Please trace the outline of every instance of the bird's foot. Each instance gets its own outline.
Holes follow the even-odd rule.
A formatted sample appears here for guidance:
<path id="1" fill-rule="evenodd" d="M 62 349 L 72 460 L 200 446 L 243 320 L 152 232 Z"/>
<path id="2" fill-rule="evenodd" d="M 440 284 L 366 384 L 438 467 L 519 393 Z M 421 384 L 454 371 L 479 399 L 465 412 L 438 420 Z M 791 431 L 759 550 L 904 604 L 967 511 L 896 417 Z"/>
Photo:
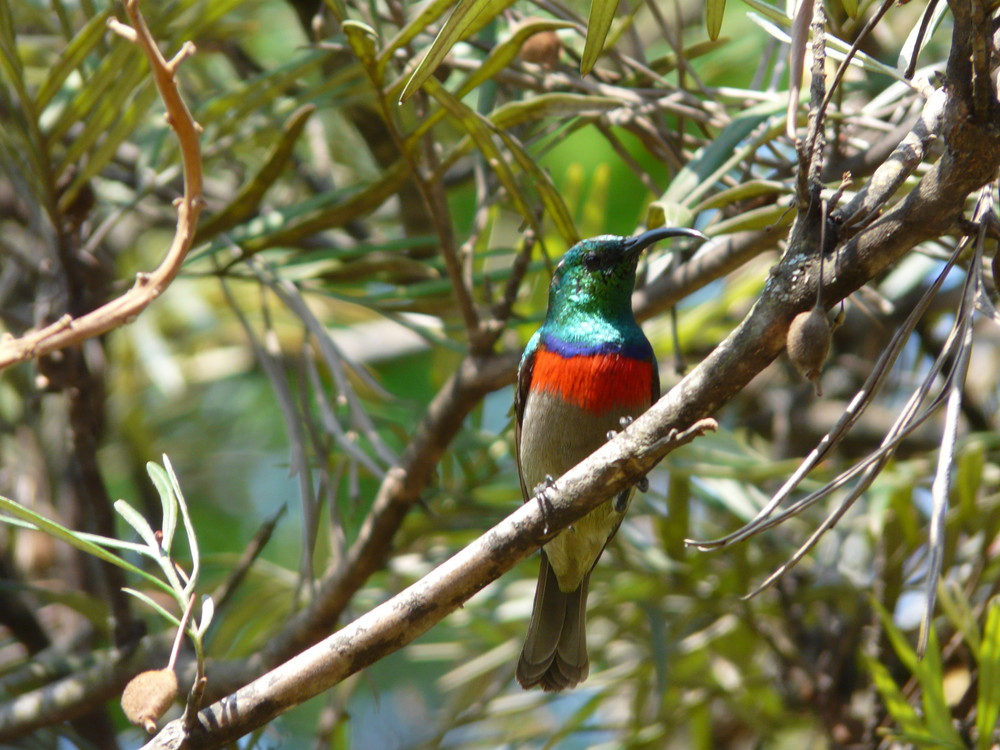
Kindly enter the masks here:
<path id="1" fill-rule="evenodd" d="M 613 510 L 617 513 L 624 513 L 628 508 L 630 497 L 630 493 L 627 489 L 614 497 L 612 503 Z"/>
<path id="2" fill-rule="evenodd" d="M 631 416 L 626 415 L 619 418 L 619 425 L 624 431 L 635 419 Z M 606 434 L 606 439 L 609 441 L 613 440 L 618 433 L 616 430 L 609 430 Z"/>
<path id="3" fill-rule="evenodd" d="M 551 507 L 551 502 L 549 498 L 548 493 L 555 488 L 555 479 L 550 475 L 546 474 L 544 479 L 533 488 L 533 495 L 537 500 L 542 510 L 544 519 L 548 511 Z M 549 529 L 547 519 L 542 532 L 548 534 Z"/>

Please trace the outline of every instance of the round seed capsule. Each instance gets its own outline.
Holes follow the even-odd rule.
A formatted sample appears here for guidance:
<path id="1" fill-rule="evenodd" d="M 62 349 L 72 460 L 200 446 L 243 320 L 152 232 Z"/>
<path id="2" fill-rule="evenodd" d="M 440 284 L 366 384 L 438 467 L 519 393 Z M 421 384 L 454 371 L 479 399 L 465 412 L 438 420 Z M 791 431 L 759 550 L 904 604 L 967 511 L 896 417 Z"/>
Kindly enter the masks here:
<path id="1" fill-rule="evenodd" d="M 138 674 L 126 685 L 121 701 L 122 708 L 129 721 L 138 726 L 144 727 L 148 733 L 153 734 L 157 729 L 157 721 L 168 709 L 176 697 L 178 690 L 177 676 L 171 668 L 165 668 L 160 670 L 150 670 Z"/>
<path id="2" fill-rule="evenodd" d="M 814 383 L 817 396 L 822 395 L 819 380 L 820 372 L 830 350 L 832 334 L 832 328 L 824 311 L 815 306 L 811 311 L 801 313 L 794 318 L 787 334 L 786 345 L 789 358 L 799 373 Z"/>

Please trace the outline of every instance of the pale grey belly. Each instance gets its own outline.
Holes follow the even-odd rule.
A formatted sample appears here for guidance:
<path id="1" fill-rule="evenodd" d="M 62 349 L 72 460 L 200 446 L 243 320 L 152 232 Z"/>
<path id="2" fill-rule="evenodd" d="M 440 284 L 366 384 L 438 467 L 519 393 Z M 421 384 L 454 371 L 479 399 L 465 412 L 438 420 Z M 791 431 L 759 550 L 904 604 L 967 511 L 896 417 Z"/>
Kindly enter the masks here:
<path id="1" fill-rule="evenodd" d="M 622 416 L 640 416 L 625 409 L 614 409 L 597 415 L 543 393 L 534 393 L 526 399 L 521 429 L 520 462 L 525 485 L 529 493 L 548 476 L 556 479 L 596 450 L 607 441 L 607 432 L 621 429 L 620 420 Z M 596 561 L 607 542 L 617 529 L 624 514 L 616 512 L 610 499 L 546 544 L 544 548 L 558 581 L 560 589 L 566 592 L 575 590 Z"/>

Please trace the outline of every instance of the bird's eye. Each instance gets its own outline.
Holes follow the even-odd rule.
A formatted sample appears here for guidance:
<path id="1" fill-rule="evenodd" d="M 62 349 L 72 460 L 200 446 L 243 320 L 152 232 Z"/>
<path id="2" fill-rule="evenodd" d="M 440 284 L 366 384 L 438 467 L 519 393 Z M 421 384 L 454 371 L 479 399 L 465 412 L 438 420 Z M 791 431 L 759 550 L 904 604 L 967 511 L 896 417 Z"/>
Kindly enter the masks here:
<path id="1" fill-rule="evenodd" d="M 597 270 L 600 266 L 600 259 L 599 254 L 595 251 L 589 251 L 584 255 L 583 259 L 585 267 L 589 270 Z"/>

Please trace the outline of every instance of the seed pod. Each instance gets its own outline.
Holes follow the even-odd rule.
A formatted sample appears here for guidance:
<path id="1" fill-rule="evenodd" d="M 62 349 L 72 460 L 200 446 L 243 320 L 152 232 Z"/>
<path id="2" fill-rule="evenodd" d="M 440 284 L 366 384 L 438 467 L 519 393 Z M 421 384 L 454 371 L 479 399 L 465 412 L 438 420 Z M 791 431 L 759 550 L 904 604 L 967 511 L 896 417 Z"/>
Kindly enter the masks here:
<path id="1" fill-rule="evenodd" d="M 545 30 L 532 35 L 523 43 L 519 54 L 520 58 L 526 62 L 537 63 L 547 70 L 551 70 L 557 65 L 562 45 L 558 34 L 552 30 Z"/>
<path id="2" fill-rule="evenodd" d="M 817 397 L 822 395 L 819 380 L 820 372 L 830 350 L 832 331 L 829 321 L 824 311 L 818 306 L 809 311 L 801 313 L 794 318 L 787 334 L 786 345 L 789 358 L 799 373 L 814 383 Z"/>
<path id="3" fill-rule="evenodd" d="M 136 675 L 126 686 L 121 699 L 122 708 L 129 721 L 138 726 L 142 726 L 150 735 L 157 731 L 157 721 L 167 710 L 176 698 L 178 690 L 177 676 L 171 668 L 165 668 L 160 670 L 149 670 Z"/>

